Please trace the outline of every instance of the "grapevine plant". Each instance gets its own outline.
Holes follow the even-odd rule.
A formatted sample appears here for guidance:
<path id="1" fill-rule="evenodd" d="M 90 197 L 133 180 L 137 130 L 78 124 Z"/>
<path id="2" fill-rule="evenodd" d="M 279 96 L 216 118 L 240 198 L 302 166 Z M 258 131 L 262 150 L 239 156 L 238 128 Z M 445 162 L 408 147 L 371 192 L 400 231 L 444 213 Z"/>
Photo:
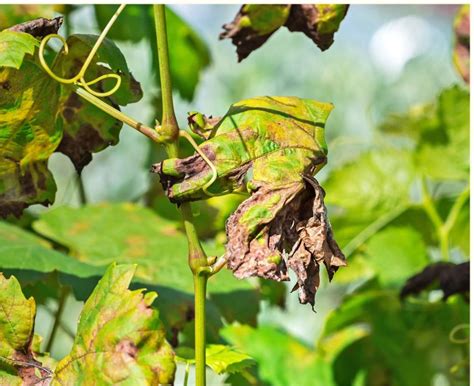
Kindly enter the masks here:
<path id="1" fill-rule="evenodd" d="M 15 19 L 17 13 L 5 11 L 7 20 L 19 22 L 0 31 L 0 216 L 8 220 L 0 223 L 0 268 L 0 385 L 173 385 L 178 363 L 185 367 L 184 384 L 188 384 L 190 365 L 195 366 L 195 385 L 206 386 L 206 366 L 234 385 L 388 385 L 387 374 L 393 374 L 394 385 L 427 385 L 432 374 L 446 369 L 431 369 L 428 354 L 417 362 L 400 356 L 398 350 L 411 350 L 413 337 L 424 333 L 430 320 L 443 319 L 438 332 L 450 342 L 436 338 L 439 349 L 453 353 L 452 375 L 465 376 L 465 304 L 458 299 L 444 303 L 402 303 L 393 288 L 400 288 L 402 299 L 421 292 L 432 282 L 440 281 L 445 299 L 466 289 L 466 264 L 453 264 L 452 246 L 467 247 L 455 238 L 469 217 L 468 152 L 468 92 L 456 86 L 442 92 L 436 102 L 389 119 L 379 128 L 384 134 L 410 138 L 417 155 L 413 160 L 401 147 L 383 147 L 333 172 L 324 184 L 328 195 L 314 176 L 327 164 L 326 123 L 334 106 L 329 103 L 289 96 L 259 96 L 234 102 L 222 117 L 189 111 L 186 128 L 179 127 L 174 107 L 173 91 L 191 102 L 200 72 L 210 61 L 205 44 L 170 8 L 159 5 L 94 6 L 101 35 L 72 34 L 68 18 L 76 6 L 62 6 L 57 10 L 66 16 L 53 18 L 47 6 L 39 6 L 27 21 Z M 348 10 L 348 5 L 307 4 L 251 5 L 243 5 L 230 23 L 224 24 L 220 39 L 230 39 L 235 46 L 239 63 L 263 45 L 277 30 L 284 29 L 306 35 L 323 51 L 329 48 Z M 299 302 L 314 307 L 323 263 L 330 281 L 349 255 L 354 259 L 353 275 L 365 280 L 328 318 L 316 348 L 311 348 L 272 327 L 254 328 L 260 297 L 281 305 L 286 289 L 280 285 L 294 276 Z M 123 123 L 145 136 L 152 144 L 151 183 L 142 206 L 133 202 L 89 204 L 81 173 L 95 154 L 116 143 Z M 144 92 L 112 39 L 136 42 L 145 37 L 153 54 L 152 65 L 159 93 L 153 97 L 156 118 L 153 127 L 125 114 L 119 107 L 140 101 Z M 59 207 L 33 218 L 25 209 L 34 204 L 50 205 L 55 201 L 56 184 L 47 162 L 55 151 L 68 156 L 75 168 L 81 208 Z M 69 332 L 62 319 L 67 298 L 85 300 L 70 352 L 57 362 L 49 354 L 59 331 Z M 464 80 L 469 81 L 469 10 L 463 6 L 456 20 L 455 63 Z M 46 344 L 35 331 L 36 305 L 47 307 L 49 298 L 58 299 L 53 322 Z M 432 185 L 446 179 L 455 180 L 457 196 L 437 199 Z M 430 233 L 421 235 L 410 227 L 410 212 L 414 212 Z M 439 251 L 442 262 L 430 265 L 424 245 Z M 408 188 L 414 180 L 420 188 L 421 203 L 412 201 Z M 432 336 L 425 333 L 419 352 L 434 348 Z M 325 202 L 344 209 L 329 221 Z M 210 243 L 207 236 L 225 224 L 225 233 Z M 338 275 L 342 283 L 350 282 L 351 268 Z M 363 196 L 362 182 L 371 184 L 370 200 Z M 121 19 L 134 28 L 120 29 L 116 22 Z M 439 162 L 442 154 L 457 164 Z M 187 248 L 187 265 L 180 257 Z M 386 270 L 387 261 L 398 269 Z M 414 363 L 424 371 L 412 371 Z M 332 228 L 344 248 L 339 247 Z"/>
<path id="2" fill-rule="evenodd" d="M 222 359 L 225 368 L 231 365 L 244 367 L 251 358 L 224 346 L 206 346 L 206 290 L 208 280 L 226 266 L 240 279 L 253 276 L 280 281 L 289 280 L 288 267 L 296 273 L 300 303 L 313 305 L 319 283 L 319 264 L 324 263 L 331 279 L 338 267 L 345 265 L 345 257 L 334 239 L 323 200 L 325 193 L 314 176 L 327 162 L 327 147 L 324 134 L 326 120 L 333 108 L 332 104 L 294 97 L 266 96 L 235 102 L 223 118 L 214 118 L 195 112 L 188 114 L 189 131 L 179 128 L 174 111 L 166 11 L 164 5 L 153 6 L 161 100 L 161 117 L 152 128 L 122 113 L 117 106 L 138 101 L 142 95 L 141 88 L 128 69 L 124 57 L 106 36 L 126 6 L 120 5 L 97 37 L 89 35 L 70 35 L 65 38 L 57 33 L 64 19 L 38 19 L 17 25 L 1 32 L 1 84 L 4 91 L 0 97 L 3 155 L 0 213 L 4 216 L 21 214 L 24 208 L 34 203 L 51 204 L 54 200 L 54 180 L 47 168 L 47 161 L 52 152 L 59 150 L 71 158 L 80 177 L 82 169 L 91 159 L 91 154 L 110 144 L 108 137 L 117 128 L 116 121 L 127 124 L 166 150 L 167 158 L 151 167 L 158 174 L 166 196 L 179 207 L 187 240 L 189 265 L 194 279 L 195 368 L 196 386 L 206 385 L 206 354 L 212 367 Z M 136 267 L 112 263 L 84 305 L 71 353 L 56 364 L 40 351 L 34 332 L 35 301 L 24 297 L 15 278 L 1 277 L 2 294 L 1 333 L 2 382 L 24 384 L 171 384 L 174 378 L 175 354 L 167 341 L 156 310 L 151 307 L 157 293 L 128 289 Z M 240 61 L 261 45 L 281 26 L 305 33 L 322 49 L 328 48 L 347 10 L 345 5 L 282 5 L 272 6 L 244 5 L 232 23 L 226 25 L 221 38 L 232 38 Z M 225 251 L 221 256 L 206 254 L 194 223 L 191 202 L 231 193 L 248 196 L 226 222 L 227 241 Z M 179 143 L 181 137 L 196 151 L 194 155 L 183 158 Z M 81 276 L 81 271 L 94 269 L 78 262 L 65 273 Z M 48 46 L 54 38 L 63 45 L 57 54 Z M 43 262 L 55 270 L 54 261 Z M 142 240 L 134 240 L 138 249 Z"/>

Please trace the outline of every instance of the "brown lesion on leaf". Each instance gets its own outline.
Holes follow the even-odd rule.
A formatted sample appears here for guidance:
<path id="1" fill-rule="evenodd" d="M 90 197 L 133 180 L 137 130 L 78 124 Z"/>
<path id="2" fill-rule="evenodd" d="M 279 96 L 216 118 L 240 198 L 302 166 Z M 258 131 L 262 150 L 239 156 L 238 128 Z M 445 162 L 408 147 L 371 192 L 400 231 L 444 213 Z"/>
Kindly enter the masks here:
<path id="1" fill-rule="evenodd" d="M 138 349 L 131 339 L 122 339 L 115 347 L 115 351 L 119 353 L 124 354 L 126 361 L 131 361 L 136 359 L 138 354 Z"/>
<path id="2" fill-rule="evenodd" d="M 14 354 L 11 363 L 16 370 L 18 375 L 23 381 L 22 386 L 45 386 L 50 384 L 53 374 L 51 370 L 43 366 L 42 363 L 35 359 L 31 349 L 31 338 L 29 345 L 22 350 L 17 350 Z"/>
<path id="3" fill-rule="evenodd" d="M 305 184 L 296 183 L 277 190 L 262 186 L 245 201 L 229 219 L 226 225 L 227 238 L 226 255 L 228 266 L 239 279 L 254 276 L 280 281 L 288 279 L 287 266 L 296 273 L 298 281 L 294 289 L 298 289 L 300 302 L 304 304 L 309 303 L 314 306 L 315 295 L 319 285 L 319 266 L 324 262 L 330 281 L 339 267 L 346 265 L 346 259 L 333 237 L 323 199 L 324 191 L 313 177 L 304 176 Z M 272 208 L 271 219 L 264 218 L 251 232 L 242 219 L 250 209 L 262 203 L 277 192 L 281 198 Z"/>

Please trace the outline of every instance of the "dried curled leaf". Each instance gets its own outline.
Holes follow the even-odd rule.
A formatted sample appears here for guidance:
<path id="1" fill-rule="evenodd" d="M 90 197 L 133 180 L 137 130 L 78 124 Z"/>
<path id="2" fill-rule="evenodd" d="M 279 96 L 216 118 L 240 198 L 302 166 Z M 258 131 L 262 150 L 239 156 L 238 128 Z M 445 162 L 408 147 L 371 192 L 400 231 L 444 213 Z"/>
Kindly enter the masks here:
<path id="1" fill-rule="evenodd" d="M 458 71 L 468 85 L 470 81 L 470 4 L 466 4 L 461 6 L 457 14 L 454 23 L 455 41 L 454 54 L 453 52 L 454 63 Z"/>
<path id="2" fill-rule="evenodd" d="M 408 279 L 405 284 L 399 295 L 403 298 L 411 294 L 417 294 L 435 284 L 443 291 L 443 299 L 445 300 L 455 294 L 461 294 L 466 295 L 469 293 L 470 279 L 470 262 L 466 262 L 459 264 L 444 262 L 438 262 L 427 266 L 420 272 Z"/>
<path id="3" fill-rule="evenodd" d="M 7 30 L 18 32 L 23 32 L 33 36 L 37 38 L 42 38 L 50 34 L 56 34 L 63 23 L 63 18 L 64 17 L 60 16 L 52 19 L 43 18 L 43 17 L 21 23 L 9 28 Z"/>
<path id="4" fill-rule="evenodd" d="M 334 40 L 334 35 L 347 12 L 349 6 L 342 4 L 298 4 L 290 5 L 280 4 L 276 5 L 258 4 L 247 4 L 242 6 L 232 22 L 224 25 L 224 32 L 219 35 L 220 39 L 230 38 L 237 48 L 238 60 L 241 61 L 265 43 L 272 34 L 281 27 L 285 26 L 292 32 L 302 32 L 315 42 L 318 47 L 323 51 L 329 48 Z"/>
<path id="5" fill-rule="evenodd" d="M 214 164 L 217 171 L 217 180 L 207 189 L 214 194 L 222 194 L 246 188 L 253 196 L 243 202 L 229 219 L 226 226 L 227 239 L 226 254 L 229 267 L 238 278 L 257 276 L 279 281 L 288 280 L 287 265 L 296 272 L 298 279 L 299 297 L 301 302 L 314 304 L 314 296 L 319 283 L 319 263 L 325 262 L 330 279 L 339 266 L 345 265 L 345 258 L 332 236 L 323 201 L 324 192 L 312 176 L 325 165 L 327 151 L 324 136 L 324 125 L 333 107 L 329 104 L 293 97 L 260 97 L 239 102 L 233 105 L 224 117 L 212 129 L 214 136 L 200 145 L 201 149 Z M 153 166 L 153 171 L 159 173 L 161 181 L 170 200 L 177 203 L 207 198 L 204 188 L 211 178 L 213 172 L 199 154 L 183 159 L 169 159 Z"/>

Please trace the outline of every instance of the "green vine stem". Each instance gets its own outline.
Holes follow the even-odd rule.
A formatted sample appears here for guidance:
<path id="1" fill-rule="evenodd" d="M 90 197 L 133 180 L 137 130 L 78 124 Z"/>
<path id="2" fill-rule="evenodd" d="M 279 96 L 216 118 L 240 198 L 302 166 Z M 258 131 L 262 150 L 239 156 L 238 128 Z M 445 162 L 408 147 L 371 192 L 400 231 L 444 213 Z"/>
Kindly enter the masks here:
<path id="1" fill-rule="evenodd" d="M 443 221 L 437 210 L 432 198 L 428 190 L 426 178 L 423 176 L 421 180 L 422 192 L 422 206 L 433 224 L 435 228 L 439 241 L 439 246 L 443 262 L 444 261 L 450 261 L 450 250 L 449 239 L 450 233 L 455 223 L 464 204 L 470 196 L 470 189 L 468 185 L 457 198 L 450 210 L 450 211 L 445 221 Z"/>
<path id="2" fill-rule="evenodd" d="M 189 203 L 184 203 L 179 207 L 183 220 L 184 226 L 188 240 L 188 260 L 194 279 L 195 305 L 195 362 L 196 386 L 206 386 L 206 364 L 205 349 L 206 345 L 205 324 L 205 313 L 206 289 L 209 269 L 207 257 L 202 247 L 194 224 L 192 211 Z M 175 115 L 172 94 L 172 87 L 169 60 L 167 33 L 166 27 L 165 5 L 156 3 L 153 7 L 157 40 L 160 77 L 162 94 L 162 108 L 163 114 L 161 126 L 156 127 L 160 137 L 166 144 L 168 157 L 179 157 L 178 141 L 180 132 Z"/>
<path id="3" fill-rule="evenodd" d="M 62 316 L 66 303 L 69 294 L 69 290 L 67 287 L 63 287 L 61 291 L 60 297 L 58 301 L 58 307 L 55 313 L 54 318 L 54 322 L 46 346 L 45 351 L 50 352 L 54 342 L 59 327 L 60 327 Z"/>

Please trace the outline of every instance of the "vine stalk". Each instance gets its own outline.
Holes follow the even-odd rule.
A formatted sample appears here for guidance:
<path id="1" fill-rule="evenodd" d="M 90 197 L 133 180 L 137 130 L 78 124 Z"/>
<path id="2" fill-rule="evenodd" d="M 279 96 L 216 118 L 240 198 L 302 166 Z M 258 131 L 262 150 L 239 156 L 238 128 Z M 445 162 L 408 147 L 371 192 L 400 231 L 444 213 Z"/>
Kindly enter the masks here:
<path id="1" fill-rule="evenodd" d="M 188 262 L 194 277 L 195 313 L 195 362 L 196 386 L 206 386 L 206 358 L 205 311 L 206 289 L 209 269 L 207 257 L 201 245 L 193 219 L 190 203 L 183 203 L 179 208 L 188 240 Z M 172 86 L 170 70 L 165 11 L 165 7 L 162 3 L 153 5 L 156 32 L 160 78 L 162 95 L 162 110 L 163 114 L 161 125 L 157 127 L 157 131 L 166 144 L 168 156 L 174 158 L 179 156 L 178 140 L 180 132 L 175 115 L 172 94 Z"/>

